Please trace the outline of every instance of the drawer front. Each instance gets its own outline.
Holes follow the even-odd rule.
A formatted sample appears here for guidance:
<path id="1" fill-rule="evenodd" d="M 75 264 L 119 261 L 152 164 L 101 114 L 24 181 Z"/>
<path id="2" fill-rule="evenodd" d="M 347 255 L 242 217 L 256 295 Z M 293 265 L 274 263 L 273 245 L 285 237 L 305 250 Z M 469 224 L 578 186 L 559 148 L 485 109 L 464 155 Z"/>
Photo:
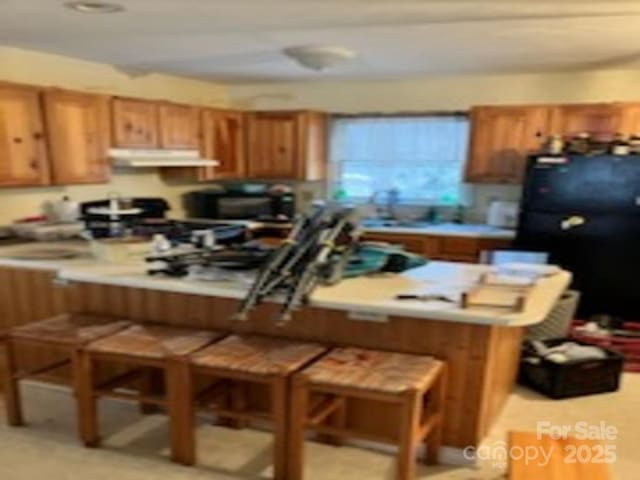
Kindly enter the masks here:
<path id="1" fill-rule="evenodd" d="M 479 251 L 479 241 L 477 238 L 457 237 L 444 237 L 441 241 L 441 245 L 440 252 L 441 254 L 457 256 L 476 256 Z"/>
<path id="2" fill-rule="evenodd" d="M 392 244 L 402 245 L 406 251 L 423 255 L 425 252 L 424 241 L 424 237 L 405 235 L 379 234 L 371 234 L 367 233 L 363 236 L 363 240 L 368 241 L 386 242 Z"/>

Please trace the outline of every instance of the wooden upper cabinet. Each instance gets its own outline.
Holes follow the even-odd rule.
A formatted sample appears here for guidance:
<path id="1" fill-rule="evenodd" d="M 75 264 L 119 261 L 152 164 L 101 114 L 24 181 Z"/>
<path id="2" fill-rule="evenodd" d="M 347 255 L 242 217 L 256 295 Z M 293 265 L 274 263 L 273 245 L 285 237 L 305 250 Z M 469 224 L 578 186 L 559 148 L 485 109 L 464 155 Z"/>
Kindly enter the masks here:
<path id="1" fill-rule="evenodd" d="M 53 183 L 62 184 L 107 183 L 110 177 L 110 169 L 107 157 L 110 133 L 109 118 L 109 99 L 105 96 L 60 90 L 49 90 L 44 93 L 45 103 L 45 112 Z"/>
<path id="2" fill-rule="evenodd" d="M 0 84 L 0 186 L 27 186 L 48 185 L 50 180 L 44 132 L 44 124 L 39 91 L 35 88 L 6 84 Z"/>
<path id="3" fill-rule="evenodd" d="M 618 132 L 628 135 L 635 135 L 640 134 L 640 103 L 618 103 L 614 105 L 620 111 L 621 121 Z"/>
<path id="4" fill-rule="evenodd" d="M 585 104 L 561 105 L 552 107 L 551 120 L 551 134 L 555 134 L 567 136 L 575 135 L 582 132 L 586 132 L 592 134 L 604 133 L 605 134 L 612 134 L 619 131 L 622 125 L 623 111 L 614 104 L 604 103 L 598 104 Z"/>
<path id="5" fill-rule="evenodd" d="M 248 173 L 251 178 L 263 178 L 307 180 L 319 180 L 325 177 L 326 171 L 326 131 L 326 115 L 315 112 L 255 112 L 248 115 Z"/>
<path id="6" fill-rule="evenodd" d="M 527 154 L 539 149 L 543 140 L 549 133 L 550 109 L 545 106 L 482 106 L 473 108 L 470 115 L 471 125 L 470 147 L 466 171 L 466 180 L 475 183 L 521 183 L 525 171 Z"/>
<path id="7" fill-rule="evenodd" d="M 158 105 L 159 114 L 160 136 L 160 147 L 167 149 L 199 149 L 199 112 L 198 108 L 190 106 L 167 103 L 162 103 Z"/>
<path id="8" fill-rule="evenodd" d="M 148 149 L 158 148 L 159 144 L 158 104 L 155 102 L 143 100 L 124 98 L 114 98 L 112 102 L 112 121 L 113 147 L 137 149 L 135 148 Z"/>
<path id="9" fill-rule="evenodd" d="M 205 109 L 202 113 L 202 152 L 205 158 L 219 161 L 220 165 L 216 167 L 208 167 L 199 169 L 199 180 L 233 179 L 241 178 L 246 175 L 245 115 L 241 112 Z"/>

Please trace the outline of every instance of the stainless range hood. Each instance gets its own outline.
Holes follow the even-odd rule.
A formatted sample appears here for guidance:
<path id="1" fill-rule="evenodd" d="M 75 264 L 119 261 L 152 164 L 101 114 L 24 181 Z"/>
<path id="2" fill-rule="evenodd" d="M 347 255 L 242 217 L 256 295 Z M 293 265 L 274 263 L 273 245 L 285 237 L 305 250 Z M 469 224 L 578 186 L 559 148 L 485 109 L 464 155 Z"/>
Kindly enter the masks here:
<path id="1" fill-rule="evenodd" d="M 115 166 L 138 168 L 177 167 L 214 167 L 219 165 L 219 162 L 215 160 L 202 158 L 197 150 L 172 150 L 150 149 L 127 149 L 111 148 L 108 153 L 110 158 Z"/>

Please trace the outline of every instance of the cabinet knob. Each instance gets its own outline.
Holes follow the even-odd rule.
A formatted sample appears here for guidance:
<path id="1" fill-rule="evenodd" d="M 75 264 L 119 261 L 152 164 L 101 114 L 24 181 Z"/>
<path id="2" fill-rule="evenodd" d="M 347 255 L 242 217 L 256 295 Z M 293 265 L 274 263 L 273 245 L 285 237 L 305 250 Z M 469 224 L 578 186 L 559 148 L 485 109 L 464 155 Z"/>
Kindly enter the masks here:
<path id="1" fill-rule="evenodd" d="M 124 129 L 127 131 L 131 131 L 133 129 L 133 125 L 130 123 L 125 123 L 124 125 Z"/>
<path id="2" fill-rule="evenodd" d="M 39 168 L 39 164 L 36 160 L 32 160 L 29 165 L 32 170 L 38 170 Z"/>
<path id="3" fill-rule="evenodd" d="M 13 140 L 13 142 L 17 144 L 21 144 L 23 143 L 23 139 L 20 137 L 14 137 Z"/>
<path id="4" fill-rule="evenodd" d="M 40 132 L 36 132 L 33 134 L 33 138 L 36 140 L 41 140 L 43 138 L 43 134 Z"/>

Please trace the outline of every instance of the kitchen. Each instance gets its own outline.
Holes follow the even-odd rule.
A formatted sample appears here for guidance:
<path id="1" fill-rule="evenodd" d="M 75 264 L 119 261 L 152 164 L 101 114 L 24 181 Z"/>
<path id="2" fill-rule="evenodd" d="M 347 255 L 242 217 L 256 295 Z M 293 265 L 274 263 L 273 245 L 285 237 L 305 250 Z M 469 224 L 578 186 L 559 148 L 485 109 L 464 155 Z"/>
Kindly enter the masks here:
<path id="1" fill-rule="evenodd" d="M 465 449 L 504 439 L 509 431 L 536 430 L 533 418 L 561 424 L 573 420 L 601 421 L 596 410 L 583 410 L 583 399 L 543 402 L 522 386 L 513 391 L 524 327 L 545 320 L 571 281 L 567 270 L 537 280 L 523 311 L 508 314 L 461 309 L 422 297 L 450 295 L 445 289 L 485 271 L 483 252 L 510 249 L 516 238 L 517 206 L 521 200 L 528 154 L 538 151 L 556 159 L 549 136 L 562 135 L 561 157 L 568 153 L 577 134 L 589 132 L 595 151 L 612 152 L 613 134 L 623 134 L 629 155 L 638 126 L 637 70 L 623 62 L 618 68 L 605 68 L 549 51 L 546 69 L 521 69 L 511 51 L 511 71 L 455 68 L 427 49 L 424 53 L 434 64 L 408 74 L 387 55 L 385 71 L 377 70 L 376 51 L 356 42 L 358 54 L 319 72 L 301 66 L 274 47 L 267 62 L 224 59 L 224 46 L 216 46 L 220 58 L 209 61 L 210 77 L 177 62 L 162 66 L 172 54 L 181 59 L 184 47 L 164 42 L 167 52 L 125 51 L 124 42 L 146 37 L 136 33 L 145 6 L 127 5 L 110 15 L 88 15 L 60 5 L 51 8 L 51 23 L 43 13 L 16 1 L 9 9 L 6 46 L 0 47 L 3 167 L 0 171 L 0 224 L 49 239 L 62 234 L 37 224 L 41 215 L 86 217 L 75 226 L 99 248 L 90 253 L 85 241 L 31 243 L 1 248 L 0 259 L 2 330 L 7 330 L 64 313 L 80 313 L 235 333 L 434 357 L 447 362 L 448 384 L 439 466 L 417 466 L 419 477 L 448 478 L 497 473 L 490 464 L 461 465 Z M 231 321 L 253 278 L 233 273 L 244 289 L 160 274 L 148 277 L 144 255 L 161 252 L 170 227 L 190 238 L 213 222 L 247 229 L 255 242 L 274 249 L 289 235 L 293 215 L 311 211 L 314 200 L 357 204 L 362 240 L 404 246 L 403 261 L 417 255 L 429 260 L 426 266 L 379 278 L 353 278 L 312 291 L 309 306 L 298 306 L 286 326 L 275 323 L 278 308 L 267 299 L 246 324 Z M 73 406 L 68 394 L 23 381 L 28 428 L 0 430 L 7 443 L 20 440 L 46 449 L 48 408 L 60 408 L 60 424 L 52 427 L 70 458 L 68 467 L 87 468 L 82 455 L 94 455 L 97 463 L 108 449 L 142 453 L 124 461 L 132 471 L 152 447 L 120 441 L 115 430 L 103 439 L 108 448 L 85 451 L 75 444 Z M 324 466 L 344 454 L 327 479 L 342 468 L 351 475 L 380 478 L 395 460 L 374 438 L 374 446 L 358 444 L 323 451 L 326 442 L 308 442 L 307 475 L 322 477 Z M 214 453 L 198 452 L 200 461 L 217 471 L 243 476 L 244 461 L 230 458 L 225 444 L 234 445 L 234 434 L 254 434 L 240 450 L 250 459 L 268 430 L 211 428 L 200 437 Z M 370 400 L 354 401 L 347 410 L 352 430 L 371 424 L 371 437 L 389 434 L 392 409 L 370 406 Z M 74 44 L 62 32 L 90 25 L 99 33 L 114 27 L 123 36 L 108 49 Z M 619 429 L 618 461 L 610 466 L 618 478 L 627 478 L 633 465 L 632 445 L 620 416 L 605 418 Z M 121 261 L 125 247 L 108 238 L 140 230 L 143 223 L 147 240 L 137 261 Z M 621 391 L 592 397 L 628 413 L 637 379 L 625 372 Z M 104 410 L 114 424 L 144 427 L 128 402 L 107 401 Z M 590 22 L 584 13 L 563 5 L 567 20 L 578 39 L 587 43 Z M 29 12 L 39 23 L 43 37 L 21 40 L 17 19 Z M 58 359 L 48 348 L 31 346 L 25 356 L 27 365 L 37 370 L 45 360 Z M 138 221 L 147 204 L 135 199 L 162 199 L 171 209 Z M 629 43 L 611 10 L 592 13 Z M 576 318 L 585 319 L 593 313 L 612 313 L 597 322 L 622 331 L 614 306 L 611 312 L 579 312 Z M 161 2 L 153 16 L 159 21 L 171 18 L 172 2 Z M 190 56 L 204 58 L 212 48 L 191 44 Z M 540 410 L 527 420 L 517 418 L 519 410 L 530 409 L 537 400 Z M 590 299 L 604 288 L 583 281 L 580 285 Z M 545 19 L 488 19 L 482 21 L 549 23 Z M 151 455 L 152 468 L 174 468 L 170 463 Z M 194 15 L 190 5 L 188 25 L 207 25 Z M 74 259 L 45 258 L 66 249 Z M 167 421 L 163 414 L 141 417 L 143 421 Z M 182 270 L 184 260 L 157 267 Z M 166 448 L 166 431 L 151 441 Z M 293 198 L 296 209 L 283 208 L 282 198 Z M 517 244 L 521 250 L 539 250 L 539 244 Z M 129 218 L 119 210 L 136 210 L 138 217 Z M 213 235 L 223 245 L 225 231 Z M 290 73 L 277 80 L 279 68 Z M 633 291 L 624 290 L 626 306 Z M 17 468 L 28 469 L 27 456 Z M 201 247 L 213 240 L 203 235 Z M 602 148 L 599 135 L 609 136 Z M 448 34 L 462 34 L 453 25 Z M 579 229 L 579 217 L 569 227 Z M 88 469 L 76 478 L 93 475 Z"/>

